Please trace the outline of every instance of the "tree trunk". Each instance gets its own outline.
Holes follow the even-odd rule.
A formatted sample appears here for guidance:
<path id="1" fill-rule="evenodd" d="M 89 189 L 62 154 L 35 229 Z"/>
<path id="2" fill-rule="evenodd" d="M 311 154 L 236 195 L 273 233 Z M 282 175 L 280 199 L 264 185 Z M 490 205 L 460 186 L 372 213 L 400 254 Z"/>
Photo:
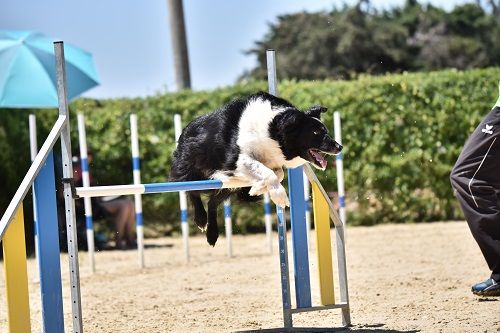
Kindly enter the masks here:
<path id="1" fill-rule="evenodd" d="M 176 84 L 177 90 L 183 90 L 181 89 L 191 88 L 191 84 L 189 66 L 189 61 L 185 28 L 183 8 L 182 0 L 167 0 L 170 22 L 171 37 L 172 39 L 173 57 L 175 70 Z"/>

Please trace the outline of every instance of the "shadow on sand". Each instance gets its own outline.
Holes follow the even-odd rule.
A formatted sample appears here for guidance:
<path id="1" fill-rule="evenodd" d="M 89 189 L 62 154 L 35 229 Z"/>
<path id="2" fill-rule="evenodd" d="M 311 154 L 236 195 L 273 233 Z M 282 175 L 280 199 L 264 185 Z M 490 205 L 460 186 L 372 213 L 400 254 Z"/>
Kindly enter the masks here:
<path id="1" fill-rule="evenodd" d="M 279 333 L 283 332 L 306 333 L 321 333 L 319 332 L 325 333 L 329 332 L 336 333 L 374 333 L 378 332 L 389 333 L 417 333 L 421 330 L 400 330 L 388 329 L 384 328 L 385 324 L 373 324 L 371 325 L 360 325 L 348 327 L 334 328 L 324 328 L 302 327 L 295 327 L 288 330 L 284 328 L 259 329 L 255 330 L 247 330 L 237 331 L 234 333 Z"/>

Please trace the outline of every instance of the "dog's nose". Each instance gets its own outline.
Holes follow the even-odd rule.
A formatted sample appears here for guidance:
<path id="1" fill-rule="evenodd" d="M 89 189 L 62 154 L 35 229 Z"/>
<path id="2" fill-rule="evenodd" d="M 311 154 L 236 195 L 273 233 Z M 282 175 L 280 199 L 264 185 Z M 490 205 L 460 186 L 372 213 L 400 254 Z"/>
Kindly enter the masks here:
<path id="1" fill-rule="evenodd" d="M 335 141 L 335 146 L 338 154 L 339 153 L 342 151 L 343 147 L 343 146 L 336 142 Z"/>

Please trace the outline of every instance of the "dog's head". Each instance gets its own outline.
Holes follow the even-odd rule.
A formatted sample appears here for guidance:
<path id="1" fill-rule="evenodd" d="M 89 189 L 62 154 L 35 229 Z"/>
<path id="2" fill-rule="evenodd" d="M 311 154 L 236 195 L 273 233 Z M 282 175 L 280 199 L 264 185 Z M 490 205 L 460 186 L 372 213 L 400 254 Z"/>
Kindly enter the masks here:
<path id="1" fill-rule="evenodd" d="M 321 113 L 326 112 L 327 108 L 320 106 L 314 106 L 304 112 L 302 112 L 294 108 L 289 108 L 276 117 L 276 138 L 287 160 L 291 160 L 298 157 L 310 163 L 318 169 L 325 170 L 327 163 L 325 155 L 334 155 L 340 153 L 342 149 L 341 145 L 331 138 L 325 125 L 321 122 L 320 117 Z"/>

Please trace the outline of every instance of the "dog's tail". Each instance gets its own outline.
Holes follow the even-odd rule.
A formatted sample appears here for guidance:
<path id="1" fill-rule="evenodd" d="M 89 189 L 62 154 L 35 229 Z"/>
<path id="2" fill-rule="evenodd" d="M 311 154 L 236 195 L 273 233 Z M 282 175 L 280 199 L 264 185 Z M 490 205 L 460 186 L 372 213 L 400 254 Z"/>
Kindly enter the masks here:
<path id="1" fill-rule="evenodd" d="M 236 194 L 237 200 L 241 202 L 256 202 L 260 200 L 261 200 L 262 196 L 252 196 L 249 194 L 250 188 L 251 187 L 244 187 L 240 189 L 236 192 Z"/>

